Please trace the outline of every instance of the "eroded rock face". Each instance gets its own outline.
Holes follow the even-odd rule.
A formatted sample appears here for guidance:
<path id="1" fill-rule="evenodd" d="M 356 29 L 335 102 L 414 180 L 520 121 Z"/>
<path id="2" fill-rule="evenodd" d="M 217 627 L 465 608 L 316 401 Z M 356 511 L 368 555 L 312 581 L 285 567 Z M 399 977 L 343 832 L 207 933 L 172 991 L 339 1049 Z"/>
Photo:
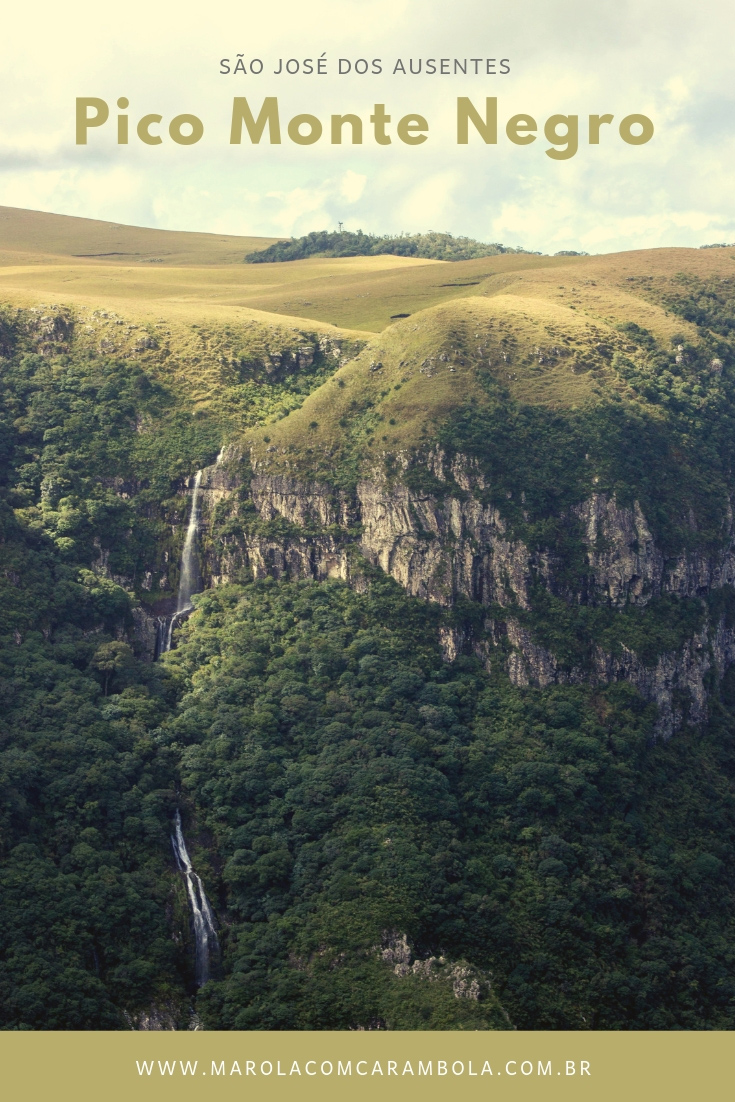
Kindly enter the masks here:
<path id="1" fill-rule="evenodd" d="M 217 510 L 231 511 L 236 493 L 249 495 L 254 523 L 245 531 L 213 539 L 206 548 L 204 573 L 207 584 L 217 585 L 241 577 L 337 578 L 359 585 L 360 572 L 353 567 L 354 551 L 395 579 L 409 594 L 450 607 L 462 596 L 487 607 L 486 639 L 475 643 L 460 628 L 442 628 L 442 644 L 449 660 L 471 647 L 489 664 L 503 651 L 507 671 L 514 684 L 546 686 L 556 683 L 631 681 L 658 709 L 658 733 L 668 737 L 685 719 L 696 724 L 707 717 L 708 684 L 735 661 L 735 631 L 722 622 L 708 623 L 679 650 L 661 655 L 648 667 L 636 654 L 621 647 L 615 656 L 596 649 L 590 669 L 563 669 L 555 656 L 537 642 L 518 615 L 531 609 L 532 586 L 540 581 L 553 593 L 558 592 L 557 565 L 553 553 L 533 551 L 509 532 L 507 524 L 495 505 L 483 504 L 484 479 L 472 461 L 458 457 L 450 460 L 437 448 L 428 459 L 431 473 L 448 487 L 445 496 L 410 490 L 400 478 L 389 481 L 379 474 L 361 481 L 351 496 L 324 483 L 308 482 L 258 469 L 243 484 L 241 456 L 233 448 L 220 465 L 205 470 L 201 485 L 203 529 L 213 530 Z M 563 593 L 566 601 L 613 607 L 642 606 L 660 595 L 701 596 L 735 581 L 735 538 L 732 515 L 727 516 L 727 532 L 717 551 L 692 550 L 668 561 L 657 546 L 639 504 L 626 509 L 604 494 L 594 494 L 569 514 L 585 550 L 587 565 L 578 593 Z"/>
<path id="2" fill-rule="evenodd" d="M 382 946 L 375 949 L 384 963 L 398 976 L 414 975 L 430 982 L 444 981 L 451 984 L 454 997 L 478 1001 L 484 987 L 488 992 L 491 988 L 491 973 L 482 972 L 465 961 L 451 961 L 442 956 L 432 956 L 422 959 L 414 959 L 406 933 L 386 932 Z"/>
<path id="3" fill-rule="evenodd" d="M 157 638 L 157 620 L 142 607 L 138 606 L 132 609 L 133 625 L 133 639 L 137 651 L 152 658 L 155 654 Z"/>
<path id="4" fill-rule="evenodd" d="M 359 522 L 362 526 L 360 549 L 367 559 L 392 576 L 412 595 L 451 605 L 460 594 L 484 604 L 517 605 L 528 609 L 528 589 L 531 578 L 531 555 L 523 543 L 509 540 L 504 522 L 494 507 L 484 506 L 472 497 L 464 500 L 448 497 L 441 501 L 414 493 L 401 484 L 389 488 L 385 483 L 361 482 L 357 489 Z"/>
<path id="5" fill-rule="evenodd" d="M 47 311 L 42 308 L 31 308 L 28 312 L 26 327 L 29 334 L 42 343 L 49 342 L 53 343 L 66 342 L 70 337 L 73 331 L 74 325 L 72 318 L 66 311 L 51 306 Z"/>
<path id="6" fill-rule="evenodd" d="M 592 586 L 600 597 L 619 607 L 628 603 L 645 603 L 654 592 L 660 592 L 663 575 L 663 557 L 654 544 L 653 537 L 637 502 L 632 510 L 621 508 L 601 494 L 595 494 L 578 508 L 577 515 L 582 523 Z"/>
<path id="7" fill-rule="evenodd" d="M 600 648 L 594 649 L 592 670 L 563 670 L 551 652 L 533 642 L 530 633 L 511 618 L 506 625 L 508 638 L 514 648 L 508 659 L 507 666 L 510 679 L 516 686 L 589 683 L 606 684 L 616 681 L 627 681 L 636 686 L 643 698 L 657 706 L 655 733 L 664 738 L 670 737 L 684 722 L 698 724 L 706 720 L 708 715 L 708 686 L 713 672 L 717 680 L 735 660 L 735 629 L 726 627 L 723 621 L 709 624 L 686 641 L 680 650 L 661 654 L 654 665 L 646 665 L 634 652 L 622 645 L 618 654 L 607 654 Z"/>
<path id="8" fill-rule="evenodd" d="M 620 508 L 615 501 L 601 494 L 595 494 L 580 505 L 575 513 L 583 525 L 591 588 L 595 603 L 607 602 L 617 608 L 629 604 L 644 605 L 653 597 L 668 593 L 681 597 L 700 596 L 735 581 L 735 536 L 731 509 L 727 517 L 727 537 L 720 551 L 708 553 L 694 550 L 667 561 L 655 543 L 647 522 L 637 502 L 630 508 Z"/>
<path id="9" fill-rule="evenodd" d="M 595 658 L 595 672 L 600 681 L 628 680 L 635 684 L 644 698 L 656 704 L 658 709 L 656 728 L 658 734 L 667 738 L 685 721 L 698 724 L 706 720 L 708 713 L 708 681 L 712 673 L 719 677 L 735 660 L 735 629 L 726 627 L 722 620 L 715 624 L 708 624 L 684 643 L 680 651 L 661 655 L 653 667 L 647 667 L 629 650 L 621 656 L 610 657 L 599 650 Z"/>
<path id="10" fill-rule="evenodd" d="M 300 483 L 282 476 L 265 477 L 257 474 L 251 481 L 250 488 L 252 499 L 262 520 L 266 521 L 281 517 L 300 527 L 329 527 L 333 525 L 348 526 L 350 518 L 345 496 L 336 493 L 327 486 L 317 483 Z"/>

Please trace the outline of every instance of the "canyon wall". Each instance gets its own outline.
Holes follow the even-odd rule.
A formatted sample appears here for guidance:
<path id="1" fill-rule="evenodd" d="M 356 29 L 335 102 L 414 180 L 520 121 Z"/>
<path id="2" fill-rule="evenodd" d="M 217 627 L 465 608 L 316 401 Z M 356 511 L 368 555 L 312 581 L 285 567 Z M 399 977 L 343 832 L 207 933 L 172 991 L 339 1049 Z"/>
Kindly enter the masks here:
<path id="1" fill-rule="evenodd" d="M 621 643 L 610 653 L 595 645 L 585 666 L 566 666 L 533 635 L 533 594 L 538 585 L 568 603 L 619 610 L 643 608 L 660 596 L 705 598 L 735 581 L 735 539 L 729 514 L 727 538 L 714 550 L 698 548 L 667 558 L 660 549 L 638 504 L 625 509 L 603 494 L 593 494 L 565 518 L 583 546 L 586 563 L 577 592 L 560 582 L 562 563 L 553 551 L 533 551 L 514 535 L 496 506 L 482 503 L 487 489 L 475 464 L 461 457 L 449 458 L 437 448 L 429 458 L 431 475 L 448 490 L 433 494 L 410 490 L 400 478 L 366 477 L 350 495 L 331 486 L 251 467 L 235 448 L 228 449 L 221 465 L 204 470 L 201 485 L 203 572 L 205 584 L 215 586 L 247 577 L 338 578 L 360 586 L 364 560 L 393 577 L 409 594 L 450 608 L 463 597 L 486 610 L 481 627 L 443 627 L 442 642 L 448 659 L 472 650 L 489 665 L 500 660 L 514 684 L 545 687 L 555 683 L 630 681 L 658 710 L 657 732 L 666 738 L 685 720 L 696 724 L 707 718 L 709 689 L 735 659 L 735 630 L 724 615 L 708 616 L 682 645 L 647 662 Z M 238 527 L 231 518 L 244 515 L 245 519 Z"/>

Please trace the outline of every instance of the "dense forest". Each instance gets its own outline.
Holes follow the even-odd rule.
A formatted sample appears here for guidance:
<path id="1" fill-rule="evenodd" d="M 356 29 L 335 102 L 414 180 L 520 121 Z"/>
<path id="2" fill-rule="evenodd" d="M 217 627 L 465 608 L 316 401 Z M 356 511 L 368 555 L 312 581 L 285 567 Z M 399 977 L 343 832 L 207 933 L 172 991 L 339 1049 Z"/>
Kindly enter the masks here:
<path id="1" fill-rule="evenodd" d="M 521 249 L 480 242 L 470 238 L 435 232 L 393 235 L 379 235 L 340 230 L 336 231 L 315 231 L 301 237 L 275 243 L 264 249 L 248 254 L 245 258 L 245 263 L 264 263 L 297 260 L 314 256 L 345 257 L 387 254 L 445 261 L 458 261 L 525 251 Z"/>
<path id="2" fill-rule="evenodd" d="M 153 663 L 136 642 L 136 615 L 151 597 L 142 580 L 162 545 L 179 555 L 190 502 L 188 479 L 214 459 L 234 423 L 233 401 L 271 411 L 271 397 L 286 394 L 294 409 L 328 370 L 319 358 L 292 383 L 263 379 L 239 384 L 226 404 L 198 411 L 140 363 L 63 346 L 39 350 L 21 313 L 7 310 L 0 331 L 0 584 L 0 1014 L 3 1029 L 119 1029 L 201 1025 L 210 1029 L 732 1029 L 735 1019 L 735 673 L 713 686 L 709 723 L 655 740 L 656 709 L 629 684 L 523 687 L 470 653 L 446 660 L 439 633 L 453 612 L 417 598 L 368 563 L 356 561 L 352 584 L 241 576 L 195 597 L 196 610 L 177 632 L 175 648 Z M 698 495 L 703 518 L 715 507 L 705 488 L 727 481 L 732 410 L 728 388 L 711 398 L 678 374 L 675 355 L 652 347 L 648 359 L 619 360 L 631 388 L 673 412 L 682 441 L 665 438 L 633 472 L 617 402 L 581 418 L 653 499 L 659 459 L 673 453 L 683 472 L 669 492 Z M 544 464 L 580 446 L 568 420 L 521 412 L 492 436 L 467 409 L 449 423 L 447 440 L 497 471 L 503 454 L 515 456 L 498 493 L 524 479 L 531 525 L 555 510 L 541 499 L 545 470 L 532 449 L 545 439 Z M 169 840 L 178 807 L 193 860 L 215 912 L 221 951 L 210 980 L 197 990 L 187 895 Z M 717 351 L 728 367 L 733 301 L 720 285 L 687 281 L 665 305 L 710 333 L 701 363 Z M 697 623 L 704 601 L 659 604 L 651 647 Z M 607 614 L 590 612 L 585 623 L 595 638 L 612 630 Z M 559 605 L 542 622 L 572 645 Z M 574 495 L 575 468 L 561 464 L 560 492 Z M 625 336 L 642 348 L 650 337 L 634 327 Z"/>

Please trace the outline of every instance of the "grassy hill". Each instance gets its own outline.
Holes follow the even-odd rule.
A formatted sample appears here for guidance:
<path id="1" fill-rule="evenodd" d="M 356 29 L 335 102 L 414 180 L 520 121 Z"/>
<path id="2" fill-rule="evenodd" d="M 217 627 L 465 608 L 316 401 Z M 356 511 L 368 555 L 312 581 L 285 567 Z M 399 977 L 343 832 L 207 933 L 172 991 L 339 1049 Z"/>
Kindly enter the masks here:
<path id="1" fill-rule="evenodd" d="M 49 347 L 81 356 L 106 356 L 134 362 L 223 439 L 244 439 L 262 467 L 353 484 L 361 472 L 415 459 L 439 440 L 453 447 L 468 446 L 469 413 L 499 420 L 500 429 L 535 410 L 533 436 L 537 483 L 557 478 L 554 463 L 568 471 L 583 438 L 590 463 L 587 484 L 639 494 L 648 474 L 623 476 L 614 443 L 598 448 L 612 409 L 629 439 L 667 440 L 671 456 L 683 456 L 701 435 L 717 438 L 708 421 L 723 400 L 728 377 L 710 363 L 730 356 L 729 337 L 735 324 L 730 287 L 735 249 L 663 249 L 593 257 L 506 255 L 450 263 L 392 256 L 324 258 L 249 266 L 242 264 L 241 239 L 145 230 L 6 209 L 17 259 L 23 246 L 32 263 L 0 267 L 0 295 L 11 304 L 36 311 L 34 326 L 58 314 L 68 337 Z M 115 258 L 74 258 L 77 221 L 86 249 L 103 234 L 129 233 L 142 251 L 165 239 L 175 242 L 167 265 L 132 265 Z M 681 476 L 672 480 L 669 505 L 682 508 L 689 461 L 671 459 Z M 52 258 L 34 252 L 44 234 L 60 253 Z M 697 493 L 690 506 L 697 514 L 708 494 Z M 546 448 L 547 431 L 557 442 Z"/>
<path id="2" fill-rule="evenodd" d="M 38 263 L 63 258 L 92 261 L 97 264 L 161 264 L 170 266 L 219 265 L 241 262 L 243 249 L 256 251 L 276 243 L 279 238 L 263 238 L 154 229 L 12 207 L 0 206 L 0 251 L 3 263 L 28 263 L 35 257 Z"/>
<path id="3" fill-rule="evenodd" d="M 346 444 L 345 423 L 356 432 L 356 414 L 369 415 L 371 439 L 362 439 L 362 457 L 368 466 L 378 454 L 410 450 L 426 442 L 459 406 L 471 402 L 489 405 L 488 383 L 518 405 L 573 411 L 613 400 L 631 402 L 650 411 L 650 400 L 633 389 L 623 362 L 640 361 L 650 349 L 635 338 L 638 329 L 674 359 L 674 339 L 702 347 L 702 334 L 679 303 L 690 302 L 691 285 L 727 280 L 735 253 L 704 254 L 694 250 L 658 250 L 607 257 L 567 260 L 561 270 L 547 264 L 489 275 L 451 299 L 397 320 L 369 341 L 356 359 L 343 367 L 288 420 L 267 429 L 269 464 L 278 466 L 279 456 L 310 455 L 309 463 L 315 470 L 321 453 L 329 467 Z M 264 460 L 263 436 L 252 438 Z M 685 269 L 688 284 L 677 274 Z M 711 381 L 711 372 L 704 371 L 704 381 Z"/>
<path id="4" fill-rule="evenodd" d="M 395 256 L 319 258 L 283 263 L 243 265 L 244 248 L 267 247 L 273 240 L 154 230 L 0 207 L 0 298 L 19 304 L 54 303 L 114 309 L 130 319 L 187 318 L 196 313 L 209 320 L 232 321 L 252 310 L 283 317 L 287 325 L 300 318 L 350 330 L 381 332 L 400 317 L 461 298 L 488 297 L 506 293 L 516 284 L 524 296 L 578 309 L 599 320 L 633 315 L 640 325 L 666 315 L 650 309 L 653 292 L 662 293 L 682 270 L 698 280 L 729 278 L 734 249 L 662 249 L 594 257 L 543 257 L 526 254 L 508 254 L 452 263 Z"/>
<path id="5" fill-rule="evenodd" d="M 0 294 L 10 306 L 32 311 L 36 331 L 58 315 L 62 336 L 48 350 L 131 361 L 173 394 L 192 416 L 204 417 L 221 439 L 244 439 L 263 467 L 353 484 L 360 472 L 414 459 L 439 440 L 453 447 L 469 446 L 469 413 L 510 425 L 534 409 L 538 484 L 551 478 L 555 462 L 568 470 L 582 438 L 598 485 L 639 493 L 647 476 L 623 476 L 614 443 L 600 450 L 597 443 L 612 409 L 630 439 L 666 440 L 671 456 L 684 456 L 694 440 L 719 439 L 709 420 L 727 399 L 729 372 L 710 365 L 729 361 L 735 318 L 730 290 L 735 249 L 663 249 L 593 257 L 505 255 L 451 263 L 393 256 L 322 258 L 250 266 L 242 264 L 242 239 L 139 229 L 6 209 L 2 246 L 12 245 L 14 261 L 0 268 Z M 129 238 L 143 257 L 168 240 L 168 262 L 161 264 L 121 263 L 119 256 L 73 256 L 101 251 L 107 238 L 122 247 Z M 679 471 L 669 504 L 683 506 L 690 462 L 671 459 Z M 708 494 L 697 493 L 690 506 L 696 514 Z M 57 253 L 38 253 L 42 240 Z M 544 451 L 547 430 L 557 442 Z"/>
<path id="6" fill-rule="evenodd" d="M 565 259 L 508 255 L 475 261 L 452 263 L 388 255 L 370 257 L 316 258 L 285 264 L 246 265 L 241 262 L 246 251 L 270 245 L 273 240 L 146 229 L 0 207 L 0 297 L 29 306 L 41 302 L 112 308 L 131 318 L 187 317 L 195 311 L 210 319 L 233 320 L 249 309 L 289 318 L 305 318 L 345 329 L 379 331 L 391 323 L 393 314 L 409 313 L 466 294 L 493 273 L 507 273 L 531 265 L 565 263 Z"/>

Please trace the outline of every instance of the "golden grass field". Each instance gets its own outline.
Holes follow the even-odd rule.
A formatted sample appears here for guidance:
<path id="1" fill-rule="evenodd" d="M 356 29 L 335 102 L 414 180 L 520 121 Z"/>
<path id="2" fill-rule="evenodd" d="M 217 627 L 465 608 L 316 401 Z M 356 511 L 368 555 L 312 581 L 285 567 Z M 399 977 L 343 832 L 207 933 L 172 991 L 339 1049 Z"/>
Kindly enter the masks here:
<path id="1" fill-rule="evenodd" d="M 135 355 L 202 406 L 232 383 L 232 366 L 239 358 L 270 354 L 279 348 L 296 346 L 310 334 L 365 340 L 365 349 L 308 398 L 301 409 L 253 434 L 255 446 L 274 461 L 299 444 L 328 454 L 360 410 L 370 409 L 369 444 L 396 451 L 414 444 L 458 402 L 481 397 L 477 368 L 491 369 L 521 403 L 573 406 L 592 401 L 611 387 L 625 394 L 625 385 L 610 368 L 611 352 L 627 349 L 619 324 L 634 321 L 668 346 L 676 332 L 696 340 L 695 328 L 665 310 L 660 298 L 684 273 L 702 280 L 735 278 L 735 249 L 659 249 L 585 257 L 557 257 L 511 254 L 453 263 L 383 256 L 244 265 L 244 253 L 269 245 L 274 239 L 156 230 L 0 207 L 0 300 L 12 306 L 65 308 L 76 315 L 78 340 L 114 354 Z M 155 335 L 157 348 L 142 352 L 135 347 L 142 331 Z"/>
<path id="2" fill-rule="evenodd" d="M 345 329 L 378 332 L 391 323 L 392 314 L 416 312 L 448 300 L 479 292 L 486 281 L 530 268 L 563 266 L 568 260 L 515 254 L 457 263 L 388 256 L 331 259 L 325 258 L 265 265 L 244 265 L 244 254 L 273 243 L 274 238 L 252 238 L 126 227 L 110 223 L 0 207 L 0 295 L 7 300 L 25 304 L 50 300 L 64 305 L 101 306 L 139 316 L 192 316 L 198 312 L 210 319 L 234 320 L 249 310 L 314 321 Z"/>
<path id="3" fill-rule="evenodd" d="M 40 301 L 100 306 L 147 316 L 193 316 L 197 313 L 222 320 L 236 320 L 242 311 L 257 311 L 364 332 L 382 332 L 400 313 L 413 313 L 455 299 L 498 295 L 522 288 L 524 295 L 579 309 L 603 317 L 632 309 L 646 313 L 639 295 L 625 285 L 631 275 L 643 274 L 667 278 L 684 269 L 693 274 L 730 274 L 734 250 L 662 249 L 587 257 L 554 257 L 514 254 L 451 263 L 390 256 L 333 259 L 321 258 L 277 264 L 245 265 L 243 255 L 277 240 L 141 228 L 0 206 L 0 297 L 13 303 L 32 304 Z M 663 324 L 654 310 L 647 319 L 654 324 Z"/>

